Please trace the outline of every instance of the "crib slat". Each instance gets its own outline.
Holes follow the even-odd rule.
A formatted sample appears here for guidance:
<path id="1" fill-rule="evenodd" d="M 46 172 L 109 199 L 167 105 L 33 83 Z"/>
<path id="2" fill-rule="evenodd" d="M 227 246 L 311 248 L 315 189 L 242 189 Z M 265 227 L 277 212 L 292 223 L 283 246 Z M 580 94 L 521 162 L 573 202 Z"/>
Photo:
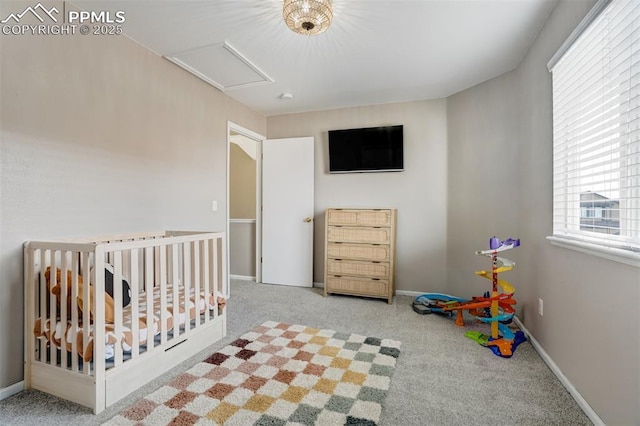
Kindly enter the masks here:
<path id="1" fill-rule="evenodd" d="M 47 293 L 45 272 L 47 263 L 46 260 L 46 251 L 43 249 L 40 250 L 40 259 L 39 300 L 40 304 L 39 309 L 39 317 L 41 321 L 41 329 L 44 330 L 46 319 L 47 321 L 46 310 L 46 297 Z M 46 362 L 46 356 L 45 352 L 47 349 L 44 339 L 38 339 L 38 347 L 39 361 Z"/>
<path id="2" fill-rule="evenodd" d="M 71 358 L 72 362 L 71 366 L 73 371 L 78 371 L 78 347 L 76 335 L 77 335 L 79 317 L 78 316 L 77 301 L 78 291 L 78 265 L 80 253 L 74 253 L 72 261 L 72 275 L 71 298 L 72 301 L 71 306 L 71 341 Z"/>
<path id="3" fill-rule="evenodd" d="M 172 304 L 173 306 L 173 338 L 177 338 L 180 333 L 180 308 L 179 285 L 179 270 L 178 261 L 179 257 L 178 246 L 177 244 L 171 244 L 171 269 L 172 278 L 173 300 Z"/>
<path id="4" fill-rule="evenodd" d="M 89 344 L 90 328 L 91 327 L 90 316 L 90 253 L 88 252 L 83 253 L 81 269 L 82 269 L 82 279 L 83 277 L 82 290 L 83 297 L 82 304 L 82 337 L 83 335 L 82 344 L 82 354 L 88 353 L 87 352 Z M 83 374 L 90 374 L 90 362 L 83 362 Z M 95 344 L 94 346 L 94 355 L 95 353 Z"/>
<path id="5" fill-rule="evenodd" d="M 218 314 L 217 303 L 217 297 L 220 293 L 219 292 L 219 275 L 218 248 L 218 240 L 212 239 L 211 238 L 210 242 L 213 248 L 210 261 L 212 265 L 212 289 L 211 293 L 213 300 L 213 318 L 217 318 Z"/>
<path id="6" fill-rule="evenodd" d="M 191 327 L 191 313 L 190 309 L 191 301 L 191 268 L 190 245 L 189 243 L 185 242 L 182 247 L 183 255 L 183 270 L 184 298 L 184 309 L 186 317 L 185 326 L 185 333 L 188 333 Z M 194 301 L 194 317 L 199 316 L 198 304 L 199 296 L 196 292 L 193 297 Z"/>
<path id="7" fill-rule="evenodd" d="M 57 321 L 57 315 L 56 302 L 57 298 L 53 293 L 49 292 L 49 313 L 48 317 L 50 326 L 50 333 L 49 358 L 49 363 L 53 365 L 57 365 L 57 352 L 55 344 L 53 342 L 55 336 Z M 57 283 L 57 259 L 56 255 L 57 251 L 52 250 L 50 253 L 51 270 L 50 271 L 50 288 L 53 288 Z"/>
<path id="8" fill-rule="evenodd" d="M 210 272 L 211 266 L 209 261 L 210 259 L 209 255 L 210 251 L 210 247 L 209 240 L 203 240 L 203 251 L 202 255 L 203 269 L 203 287 L 205 298 L 210 294 Z M 205 324 L 209 322 L 209 314 L 208 310 L 205 310 L 204 317 L 204 322 Z"/>
<path id="9" fill-rule="evenodd" d="M 154 345 L 154 340 L 155 318 L 153 299 L 154 293 L 154 283 L 153 279 L 154 273 L 153 256 L 155 249 L 153 248 L 147 248 L 144 250 L 145 254 L 145 267 L 144 265 L 145 279 L 146 305 L 147 327 L 147 341 L 146 346 L 148 351 L 152 349 Z"/>
<path id="10" fill-rule="evenodd" d="M 130 249 L 125 252 L 130 254 L 124 256 L 122 262 L 123 260 L 122 269 L 122 276 L 125 277 L 131 277 L 131 268 L 132 268 L 131 264 Z M 129 239 L 128 238 L 127 242 L 131 242 L 133 240 Z"/>
<path id="11" fill-rule="evenodd" d="M 123 251 L 117 251 L 113 253 L 113 265 L 114 269 L 113 280 L 114 322 L 114 329 L 116 342 L 115 347 L 115 351 L 114 366 L 119 366 L 123 360 L 122 345 L 123 323 L 122 316 L 123 312 L 122 305 L 123 296 L 122 287 L 122 263 Z"/>
<path id="12" fill-rule="evenodd" d="M 105 361 L 105 315 L 106 311 L 105 306 L 105 253 L 103 245 L 98 244 L 95 248 L 93 257 L 94 265 L 93 277 L 94 281 L 94 300 L 93 304 L 94 320 L 93 333 L 94 337 L 93 354 L 93 371 L 95 382 L 101 384 L 105 382 L 105 372 L 106 368 Z M 95 391 L 96 396 L 94 410 L 98 412 L 102 411 L 105 406 L 105 398 L 106 386 L 96 386 Z M 85 270 L 88 279 L 91 272 Z M 84 284 L 88 287 L 89 278 Z"/>
<path id="13" fill-rule="evenodd" d="M 138 272 L 139 262 L 139 249 L 132 249 L 130 255 L 130 262 L 132 266 L 131 270 L 132 272 L 130 276 L 131 300 L 131 322 L 130 327 L 132 335 L 132 350 L 131 348 L 132 359 L 135 359 L 139 353 L 139 337 L 140 333 L 139 326 L 139 320 L 140 316 L 139 311 L 139 276 Z"/>
<path id="14" fill-rule="evenodd" d="M 155 246 L 154 249 L 154 287 L 159 287 L 160 277 L 160 264 L 159 260 L 160 256 L 160 246 Z"/>
<path id="15" fill-rule="evenodd" d="M 201 288 L 201 281 L 200 258 L 200 241 L 193 241 L 193 277 L 195 287 L 194 290 L 194 294 L 198 297 L 200 296 Z M 201 321 L 200 315 L 196 315 L 195 322 L 195 327 L 198 327 L 200 325 Z"/>
<path id="16" fill-rule="evenodd" d="M 167 254 L 166 245 L 159 246 L 159 259 L 160 291 L 160 310 L 161 332 L 161 344 L 165 344 L 167 340 L 168 317 L 167 306 Z"/>
<path id="17" fill-rule="evenodd" d="M 61 347 L 60 351 L 61 355 L 61 368 L 68 368 L 67 357 L 67 342 L 66 338 L 67 334 L 67 319 L 68 315 L 67 311 L 68 289 L 68 270 L 67 257 L 69 252 L 63 250 L 61 258 L 61 281 L 60 304 L 61 341 L 60 343 Z"/>

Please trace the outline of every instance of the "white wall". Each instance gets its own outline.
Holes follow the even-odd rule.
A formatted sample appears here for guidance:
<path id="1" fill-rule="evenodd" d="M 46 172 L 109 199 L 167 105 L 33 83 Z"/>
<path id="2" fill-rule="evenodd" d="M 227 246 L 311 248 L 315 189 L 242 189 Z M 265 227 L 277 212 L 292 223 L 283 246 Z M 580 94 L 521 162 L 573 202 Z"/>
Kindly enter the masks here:
<path id="1" fill-rule="evenodd" d="M 314 282 L 324 282 L 324 210 L 330 207 L 383 207 L 398 208 L 397 258 L 397 288 L 401 290 L 423 291 L 440 291 L 446 288 L 446 215 L 447 145 L 446 100 L 434 100 L 414 102 L 369 106 L 268 117 L 268 138 L 311 136 L 315 137 L 315 167 Z M 328 130 L 404 124 L 404 172 L 340 174 L 328 174 Z"/>
<path id="2" fill-rule="evenodd" d="M 485 248 L 491 235 L 522 238 L 522 246 L 504 254 L 517 261 L 517 268 L 503 277 L 516 286 L 518 315 L 566 376 L 606 424 L 617 425 L 640 424 L 640 316 L 638 308 L 640 300 L 640 269 L 574 251 L 551 246 L 545 237 L 552 234 L 552 111 L 551 76 L 546 67 L 547 62 L 596 1 L 564 1 L 558 4 L 525 58 L 516 70 L 448 98 L 449 140 L 449 174 L 448 275 L 451 291 L 467 295 L 477 292 L 477 280 L 469 274 L 481 261 L 473 259 L 472 250 Z M 537 315 L 538 298 L 544 299 L 544 317 Z"/>
<path id="3" fill-rule="evenodd" d="M 0 390 L 23 379 L 23 308 L 22 245 L 26 240 L 165 229 L 222 230 L 226 229 L 226 163 L 227 119 L 259 133 L 266 134 L 266 119 L 176 66 L 122 36 L 78 36 L 2 36 L 0 55 L 0 196 L 0 292 Z M 219 201 L 219 211 L 211 212 L 212 199 Z M 24 9 L 26 2 L 15 6 L 16 10 Z"/>

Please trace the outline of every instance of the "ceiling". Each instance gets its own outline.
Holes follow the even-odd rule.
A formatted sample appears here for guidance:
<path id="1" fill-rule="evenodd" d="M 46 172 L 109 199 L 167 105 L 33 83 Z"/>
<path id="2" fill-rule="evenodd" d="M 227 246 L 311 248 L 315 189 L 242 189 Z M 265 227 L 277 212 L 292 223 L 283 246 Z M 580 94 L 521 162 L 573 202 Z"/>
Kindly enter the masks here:
<path id="1" fill-rule="evenodd" d="M 118 1 L 74 0 L 74 4 L 87 10 L 125 11 L 126 17 L 123 27 L 125 34 L 158 54 L 194 70 L 197 75 L 223 89 L 226 94 L 266 116 L 297 112 L 445 97 L 511 70 L 519 64 L 558 1 L 552 0 L 333 0 L 334 20 L 327 32 L 314 36 L 303 36 L 290 31 L 282 20 L 282 0 Z M 282 93 L 292 93 L 293 100 L 280 99 Z"/>

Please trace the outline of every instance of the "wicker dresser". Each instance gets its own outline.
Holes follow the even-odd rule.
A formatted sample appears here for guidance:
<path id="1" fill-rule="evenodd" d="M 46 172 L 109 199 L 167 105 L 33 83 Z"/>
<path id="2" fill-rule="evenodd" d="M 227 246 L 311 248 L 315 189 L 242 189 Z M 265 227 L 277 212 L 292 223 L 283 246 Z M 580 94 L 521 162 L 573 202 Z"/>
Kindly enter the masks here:
<path id="1" fill-rule="evenodd" d="M 395 291 L 395 255 L 396 209 L 343 209 L 331 208 L 326 210 L 325 273 L 324 295 L 336 293 L 365 296 L 386 299 L 391 305 Z"/>

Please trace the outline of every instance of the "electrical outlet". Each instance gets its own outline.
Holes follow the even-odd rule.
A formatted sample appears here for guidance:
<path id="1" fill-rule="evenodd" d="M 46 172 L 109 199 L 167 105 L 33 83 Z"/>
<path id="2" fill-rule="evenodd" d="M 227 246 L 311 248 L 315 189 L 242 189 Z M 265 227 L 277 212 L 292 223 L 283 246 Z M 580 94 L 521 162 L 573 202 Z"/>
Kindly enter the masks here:
<path id="1" fill-rule="evenodd" d="M 218 204 L 217 200 L 213 200 L 212 203 L 212 211 L 215 212 L 218 210 Z"/>
<path id="2" fill-rule="evenodd" d="M 543 316 L 543 299 L 539 298 L 538 300 L 539 300 L 538 308 L 538 312 L 540 316 Z"/>

